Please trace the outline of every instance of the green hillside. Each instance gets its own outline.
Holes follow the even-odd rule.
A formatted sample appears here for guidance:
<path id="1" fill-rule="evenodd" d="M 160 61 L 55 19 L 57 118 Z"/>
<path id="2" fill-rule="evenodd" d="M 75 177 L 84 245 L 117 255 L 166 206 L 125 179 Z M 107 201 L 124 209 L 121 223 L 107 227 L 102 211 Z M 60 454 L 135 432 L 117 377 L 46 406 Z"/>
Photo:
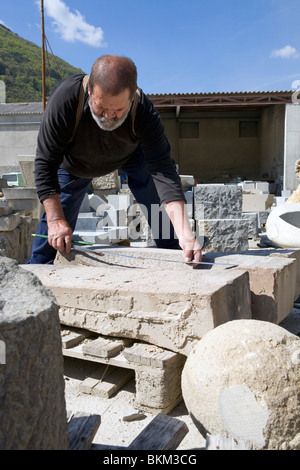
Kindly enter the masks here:
<path id="1" fill-rule="evenodd" d="M 0 80 L 4 80 L 6 87 L 6 103 L 29 102 L 38 102 L 42 101 L 42 48 L 20 37 L 2 25 L 0 25 Z M 46 94 L 49 95 L 51 89 L 61 80 L 61 74 L 64 79 L 70 75 L 76 73 L 82 73 L 81 70 L 73 67 L 66 62 L 56 57 L 56 63 L 52 56 L 49 57 L 51 76 L 51 82 L 50 80 L 47 61 L 46 66 Z"/>

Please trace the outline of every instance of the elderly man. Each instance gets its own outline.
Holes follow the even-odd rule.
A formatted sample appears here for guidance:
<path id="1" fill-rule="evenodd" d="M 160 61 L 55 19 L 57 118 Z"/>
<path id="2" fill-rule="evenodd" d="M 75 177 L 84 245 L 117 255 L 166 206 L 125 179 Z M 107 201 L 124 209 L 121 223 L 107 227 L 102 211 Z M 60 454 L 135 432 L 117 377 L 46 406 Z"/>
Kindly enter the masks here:
<path id="1" fill-rule="evenodd" d="M 30 264 L 53 264 L 57 250 L 70 252 L 73 233 L 81 204 L 93 178 L 101 176 L 120 168 L 127 174 L 129 187 L 138 203 L 146 209 L 148 221 L 151 228 L 151 206 L 162 204 L 167 212 L 177 236 L 177 240 L 171 235 L 167 241 L 159 234 L 155 240 L 158 247 L 175 247 L 179 242 L 185 261 L 201 261 L 201 247 L 192 233 L 184 210 L 185 200 L 180 181 L 159 114 L 145 94 L 139 88 L 138 101 L 133 122 L 133 103 L 137 89 L 137 73 L 135 65 L 129 58 L 108 55 L 98 58 L 92 67 L 79 124 L 75 127 L 79 93 L 84 75 L 71 76 L 59 83 L 51 94 L 44 113 L 39 133 L 35 163 L 35 177 L 38 196 L 44 206 L 45 212 L 41 219 L 37 234 L 48 235 L 48 239 L 35 237 Z"/>

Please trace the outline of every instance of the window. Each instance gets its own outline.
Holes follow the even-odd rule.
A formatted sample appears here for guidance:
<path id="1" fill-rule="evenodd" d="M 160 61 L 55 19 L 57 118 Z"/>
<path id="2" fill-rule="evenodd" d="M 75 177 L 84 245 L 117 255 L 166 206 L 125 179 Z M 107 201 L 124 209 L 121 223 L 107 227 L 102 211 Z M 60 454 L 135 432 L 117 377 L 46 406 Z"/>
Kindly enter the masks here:
<path id="1" fill-rule="evenodd" d="M 198 122 L 184 122 L 180 123 L 180 138 L 199 138 L 199 126 Z"/>
<path id="2" fill-rule="evenodd" d="M 239 137 L 258 137 L 258 121 L 240 121 L 239 124 Z"/>

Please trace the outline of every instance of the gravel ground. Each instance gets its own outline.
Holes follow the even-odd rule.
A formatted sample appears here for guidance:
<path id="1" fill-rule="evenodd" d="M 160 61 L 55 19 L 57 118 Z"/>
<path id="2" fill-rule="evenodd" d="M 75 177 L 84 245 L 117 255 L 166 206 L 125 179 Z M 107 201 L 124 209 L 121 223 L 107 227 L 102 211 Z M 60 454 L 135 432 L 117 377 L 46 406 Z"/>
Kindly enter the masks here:
<path id="1" fill-rule="evenodd" d="M 81 392 L 78 388 L 79 383 L 88 376 L 95 368 L 95 363 L 83 360 L 65 357 L 65 391 L 67 412 L 71 413 L 82 412 L 92 414 L 99 414 L 101 417 L 101 423 L 92 444 L 99 444 L 105 449 L 109 450 L 110 446 L 116 446 L 127 447 L 140 433 L 150 422 L 155 416 L 155 414 L 143 411 L 143 418 L 128 422 L 123 420 L 124 415 L 136 408 L 134 404 L 135 388 L 135 382 L 133 378 L 114 395 L 107 399 L 92 396 Z M 183 401 L 167 414 L 183 421 L 187 424 L 189 431 L 178 447 L 178 450 L 197 449 L 203 449 L 205 446 L 205 440 L 192 421 L 188 413 Z"/>
<path id="2" fill-rule="evenodd" d="M 128 422 L 123 419 L 124 415 L 136 408 L 134 403 L 135 391 L 135 383 L 134 378 L 130 381 L 119 391 L 114 395 L 107 399 L 92 396 L 81 392 L 78 388 L 79 383 L 87 377 L 96 368 L 95 363 L 83 360 L 65 357 L 65 391 L 67 411 L 72 413 L 81 412 L 92 414 L 99 414 L 101 417 L 101 424 L 94 438 L 93 443 L 101 446 L 102 450 L 109 450 L 111 446 L 116 446 L 127 447 L 141 432 L 150 422 L 156 415 L 148 412 L 143 412 L 143 419 L 138 419 Z M 187 424 L 189 431 L 178 447 L 178 450 L 197 450 L 205 448 L 205 438 L 200 434 L 188 413 L 183 401 L 167 414 L 183 421 Z M 280 325 L 296 335 L 300 336 L 300 303 L 298 303 L 290 314 Z"/>

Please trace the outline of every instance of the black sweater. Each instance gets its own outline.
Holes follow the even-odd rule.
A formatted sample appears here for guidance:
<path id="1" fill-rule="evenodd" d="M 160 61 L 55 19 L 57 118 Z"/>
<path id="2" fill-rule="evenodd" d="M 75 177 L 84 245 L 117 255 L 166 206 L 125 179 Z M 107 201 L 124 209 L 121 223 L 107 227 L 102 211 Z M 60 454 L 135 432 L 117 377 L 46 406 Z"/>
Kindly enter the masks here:
<path id="1" fill-rule="evenodd" d="M 60 166 L 75 176 L 86 178 L 92 178 L 102 176 L 119 168 L 136 152 L 141 148 L 146 158 L 150 172 L 153 177 L 161 202 L 165 203 L 175 200 L 185 200 L 180 180 L 176 170 L 175 164 L 171 156 L 170 146 L 165 134 L 159 114 L 151 102 L 142 91 L 140 101 L 137 108 L 133 134 L 131 112 L 120 127 L 113 131 L 102 131 L 95 122 L 91 114 L 88 102 L 89 97 L 86 91 L 84 107 L 79 125 L 72 141 L 70 142 L 74 130 L 80 85 L 84 75 L 74 75 L 60 82 L 53 91 L 48 101 L 42 120 L 38 137 L 35 164 L 35 178 L 38 195 L 41 201 L 55 193 L 60 193 L 57 175 L 57 171 Z"/>

